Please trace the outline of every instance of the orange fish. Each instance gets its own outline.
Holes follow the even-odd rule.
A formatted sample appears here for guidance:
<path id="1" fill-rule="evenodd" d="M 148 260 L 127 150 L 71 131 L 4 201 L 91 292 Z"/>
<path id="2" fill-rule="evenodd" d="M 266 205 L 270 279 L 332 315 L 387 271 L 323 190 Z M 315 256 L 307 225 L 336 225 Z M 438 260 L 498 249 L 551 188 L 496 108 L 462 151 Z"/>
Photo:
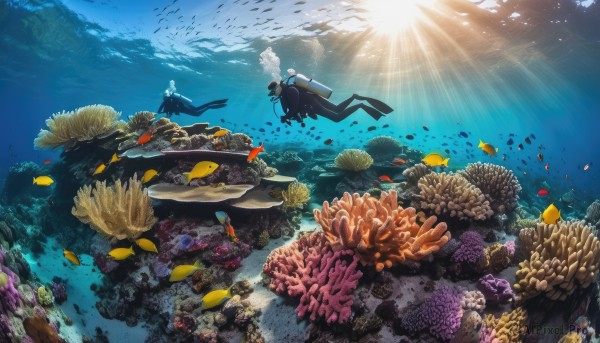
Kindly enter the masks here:
<path id="1" fill-rule="evenodd" d="M 547 170 L 548 172 L 549 168 L 549 164 L 546 164 L 545 166 L 545 170 Z"/>
<path id="2" fill-rule="evenodd" d="M 49 159 L 47 159 L 43 161 L 45 165 L 47 165 L 51 163 L 51 160 Z"/>
<path id="3" fill-rule="evenodd" d="M 259 147 L 256 147 L 251 150 L 248 156 L 247 160 L 248 162 L 252 162 L 258 155 L 261 152 L 265 152 L 263 143 L 261 143 Z"/>
<path id="4" fill-rule="evenodd" d="M 390 183 L 394 181 L 388 176 L 386 175 L 381 175 L 380 177 L 379 175 L 379 180 L 383 181 L 390 182 Z"/>
<path id="5" fill-rule="evenodd" d="M 403 165 L 407 163 L 406 161 L 400 158 L 394 158 L 394 160 L 389 164 L 392 166 L 399 166 Z"/>
<path id="6" fill-rule="evenodd" d="M 223 226 L 227 235 L 233 242 L 237 243 L 240 241 L 239 240 L 236 236 L 233 226 L 231 224 L 231 220 L 227 213 L 222 211 L 217 211 L 219 212 L 215 212 L 216 217 Z"/>
<path id="7" fill-rule="evenodd" d="M 137 145 L 140 145 L 148 143 L 152 138 L 153 136 L 153 131 L 151 130 L 143 134 L 138 138 Z"/>

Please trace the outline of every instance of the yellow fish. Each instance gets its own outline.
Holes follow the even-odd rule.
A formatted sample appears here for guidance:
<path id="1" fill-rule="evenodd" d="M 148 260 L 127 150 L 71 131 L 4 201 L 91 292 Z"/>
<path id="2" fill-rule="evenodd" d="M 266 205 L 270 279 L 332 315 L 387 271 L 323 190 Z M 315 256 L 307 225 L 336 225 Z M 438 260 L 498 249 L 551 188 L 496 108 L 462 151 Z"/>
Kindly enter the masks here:
<path id="1" fill-rule="evenodd" d="M 210 309 L 219 305 L 227 299 L 232 298 L 231 289 L 233 285 L 229 287 L 230 288 L 211 291 L 202 298 L 202 303 L 201 310 Z"/>
<path id="2" fill-rule="evenodd" d="M 212 135 L 215 137 L 220 137 L 225 135 L 229 133 L 229 130 L 225 129 L 220 129 L 222 130 L 219 130 Z"/>
<path id="3" fill-rule="evenodd" d="M 106 165 L 103 163 L 99 165 L 95 170 L 93 174 L 93 176 L 100 174 L 106 169 Z"/>
<path id="4" fill-rule="evenodd" d="M 80 265 L 80 261 L 76 254 L 74 252 L 64 249 L 63 250 L 63 251 L 65 258 L 74 264 L 78 266 Z"/>
<path id="5" fill-rule="evenodd" d="M 33 184 L 40 186 L 49 186 L 53 184 L 54 182 L 55 181 L 51 178 L 47 176 L 39 176 L 36 178 L 35 176 L 33 179 Z"/>
<path id="6" fill-rule="evenodd" d="M 158 251 L 155 244 L 151 240 L 144 238 L 140 238 L 135 241 L 138 246 L 142 249 L 146 251 L 157 253 L 158 253 Z"/>
<path id="7" fill-rule="evenodd" d="M 124 260 L 131 256 L 131 255 L 135 255 L 133 248 L 133 246 L 130 246 L 130 248 L 116 248 L 112 250 L 108 253 L 109 256 L 115 260 Z"/>
<path id="8" fill-rule="evenodd" d="M 116 153 L 114 153 L 111 158 L 110 162 L 108 163 L 111 164 L 117 162 L 121 160 Z"/>
<path id="9" fill-rule="evenodd" d="M 545 224 L 556 224 L 559 222 L 558 221 L 562 220 L 560 213 L 560 212 L 554 204 L 550 204 L 546 210 L 541 214 L 541 218 Z"/>
<path id="10" fill-rule="evenodd" d="M 445 158 L 441 155 L 437 153 L 430 153 L 420 161 L 424 162 L 423 163 L 431 167 L 443 166 L 447 166 L 450 159 L 450 158 L 443 159 Z"/>
<path id="11" fill-rule="evenodd" d="M 177 282 L 182 280 L 192 274 L 196 271 L 204 267 L 200 262 L 198 259 L 194 264 L 195 265 L 180 265 L 174 268 L 170 276 L 169 281 L 173 282 Z"/>
<path id="12" fill-rule="evenodd" d="M 192 180 L 198 178 L 202 178 L 207 176 L 213 173 L 219 166 L 219 164 L 213 162 L 207 161 L 203 161 L 197 163 L 189 173 L 183 173 L 186 177 L 188 184 Z"/>
<path id="13" fill-rule="evenodd" d="M 144 184 L 151 181 L 155 176 L 159 175 L 157 170 L 153 169 L 148 169 L 150 170 L 145 171 L 142 178 L 142 183 Z"/>
<path id="14" fill-rule="evenodd" d="M 498 148 L 494 148 L 494 146 L 488 143 L 485 143 L 481 141 L 483 140 L 479 140 L 479 143 L 478 148 L 479 148 L 485 152 L 483 153 L 485 153 L 492 156 L 496 156 L 497 151 L 498 153 Z"/>

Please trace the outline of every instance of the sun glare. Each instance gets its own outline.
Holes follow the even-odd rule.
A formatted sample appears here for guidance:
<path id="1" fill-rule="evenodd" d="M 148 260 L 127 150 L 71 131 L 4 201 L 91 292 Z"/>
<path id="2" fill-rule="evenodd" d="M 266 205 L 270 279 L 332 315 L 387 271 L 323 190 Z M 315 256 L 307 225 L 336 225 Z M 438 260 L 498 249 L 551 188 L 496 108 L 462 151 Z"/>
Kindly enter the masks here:
<path id="1" fill-rule="evenodd" d="M 370 25 L 378 32 L 384 34 L 395 34 L 408 28 L 425 16 L 421 9 L 424 6 L 432 6 L 437 0 L 365 0 L 364 7 L 368 12 Z"/>

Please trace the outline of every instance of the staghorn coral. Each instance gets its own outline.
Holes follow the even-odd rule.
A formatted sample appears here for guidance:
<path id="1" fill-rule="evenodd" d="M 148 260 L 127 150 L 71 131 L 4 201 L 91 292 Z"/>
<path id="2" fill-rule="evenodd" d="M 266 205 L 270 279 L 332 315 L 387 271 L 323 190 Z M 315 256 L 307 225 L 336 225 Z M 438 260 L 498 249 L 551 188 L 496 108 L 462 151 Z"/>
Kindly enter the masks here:
<path id="1" fill-rule="evenodd" d="M 129 121 L 127 123 L 127 131 L 131 133 L 137 132 L 139 130 L 145 130 L 149 128 L 155 119 L 155 113 L 146 111 L 136 112 L 134 115 L 128 117 Z"/>
<path id="2" fill-rule="evenodd" d="M 565 301 L 577 288 L 586 288 L 596 279 L 600 265 L 600 242 L 590 228 L 583 221 L 575 222 L 566 221 L 558 225 L 538 224 L 535 229 L 528 231 L 532 241 L 531 258 L 518 264 L 521 269 L 517 271 L 517 282 L 514 287 L 518 303 L 541 294 L 550 299 Z"/>
<path id="3" fill-rule="evenodd" d="M 469 164 L 464 171 L 460 172 L 469 182 L 481 190 L 490 204 L 491 209 L 497 214 L 500 214 L 511 211 L 517 206 L 519 192 L 521 191 L 521 187 L 516 177 L 512 171 L 502 166 L 491 164 L 478 162 Z"/>
<path id="4" fill-rule="evenodd" d="M 80 188 L 74 200 L 75 205 L 72 209 L 72 214 L 85 224 L 89 224 L 96 231 L 106 236 L 117 240 L 138 238 L 142 233 L 149 230 L 158 221 L 154 216 L 151 199 L 147 194 L 147 190 L 142 188 L 142 184 L 135 174 L 124 186 L 118 179 L 113 187 L 107 187 L 105 182 L 97 181 L 94 189 L 89 185 Z"/>
<path id="5" fill-rule="evenodd" d="M 286 208 L 303 208 L 306 203 L 310 200 L 310 191 L 306 184 L 301 183 L 297 182 L 293 182 L 288 186 L 287 190 L 281 192 L 283 199 L 283 206 Z"/>
<path id="6" fill-rule="evenodd" d="M 346 149 L 337 155 L 334 162 L 337 167 L 344 170 L 351 171 L 363 171 L 368 169 L 373 163 L 373 159 L 367 152 L 357 149 Z"/>
<path id="7" fill-rule="evenodd" d="M 62 146 L 68 148 L 78 142 L 91 140 L 98 136 L 114 131 L 118 125 L 116 120 L 120 115 L 111 106 L 97 105 L 91 105 L 79 108 L 71 112 L 65 112 L 53 114 L 52 117 L 46 120 L 46 124 L 49 130 L 40 130 L 38 136 L 34 141 L 35 147 L 43 149 L 55 149 Z"/>
<path id="8" fill-rule="evenodd" d="M 354 249 L 363 265 L 374 265 L 377 271 L 381 271 L 385 267 L 389 268 L 396 264 L 400 264 L 408 260 L 417 261 L 439 250 L 451 238 L 445 222 L 441 222 L 433 227 L 437 219 L 434 215 L 430 217 L 421 225 L 416 223 L 417 217 L 416 210 L 412 208 L 403 209 L 397 202 L 397 192 L 392 190 L 388 193 L 383 191 L 379 200 L 373 198 L 366 192 L 362 197 L 356 193 L 352 195 L 345 193 L 341 199 L 335 198 L 330 205 L 326 200 L 323 204 L 322 212 L 316 209 L 313 211 L 315 219 L 321 226 L 328 240 L 335 251 L 347 249 Z"/>
<path id="9" fill-rule="evenodd" d="M 480 338 L 480 342 L 495 342 L 506 343 L 521 342 L 525 336 L 527 331 L 527 313 L 523 308 L 519 307 L 509 313 L 503 313 L 501 317 L 497 318 L 490 314 L 486 315 L 484 319 L 484 328 L 482 328 L 482 337 Z"/>
<path id="10" fill-rule="evenodd" d="M 399 141 L 392 137 L 388 136 L 376 136 L 367 142 L 365 146 L 365 150 L 371 155 L 394 154 L 401 152 L 402 147 Z"/>
<path id="11" fill-rule="evenodd" d="M 285 246 L 274 250 L 268 257 L 263 267 L 263 272 L 272 278 L 269 287 L 278 293 L 300 298 L 300 302 L 296 310 L 301 318 L 310 312 L 310 319 L 313 321 L 322 316 L 328 324 L 335 323 L 345 323 L 350 319 L 353 300 L 353 292 L 362 274 L 357 268 L 358 259 L 352 250 L 333 251 L 323 234 L 319 232 L 305 235 L 289 246 Z"/>
<path id="12" fill-rule="evenodd" d="M 418 184 L 420 195 L 417 196 L 420 201 L 421 208 L 431 210 L 437 215 L 444 214 L 461 219 L 468 219 L 483 220 L 489 218 L 493 213 L 485 196 L 478 188 L 471 184 L 462 176 L 457 174 L 435 173 L 431 173 L 420 178 Z"/>

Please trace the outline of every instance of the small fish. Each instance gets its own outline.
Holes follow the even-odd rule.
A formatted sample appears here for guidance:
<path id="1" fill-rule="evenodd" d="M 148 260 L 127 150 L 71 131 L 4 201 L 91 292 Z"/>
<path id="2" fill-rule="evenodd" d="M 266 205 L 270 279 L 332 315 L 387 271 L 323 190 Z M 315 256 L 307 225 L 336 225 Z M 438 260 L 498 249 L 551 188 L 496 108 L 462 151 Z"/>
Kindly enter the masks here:
<path id="1" fill-rule="evenodd" d="M 540 197 L 545 197 L 549 195 L 549 194 L 548 190 L 544 189 L 540 189 L 537 193 L 537 196 Z"/>
<path id="2" fill-rule="evenodd" d="M 325 146 L 326 145 L 331 145 L 333 143 L 333 139 L 330 138 L 324 141 Z"/>
<path id="3" fill-rule="evenodd" d="M 204 268 L 204 267 L 198 259 L 193 265 L 180 265 L 174 268 L 171 273 L 169 280 L 171 282 L 176 282 L 180 281 L 184 279 L 198 270 Z"/>
<path id="4" fill-rule="evenodd" d="M 51 160 L 49 159 L 47 159 L 42 162 L 46 165 L 47 165 L 51 163 Z"/>
<path id="5" fill-rule="evenodd" d="M 143 134 L 139 137 L 137 141 L 137 145 L 142 145 L 147 143 L 152 139 L 153 135 L 153 131 L 151 130 L 149 130 L 149 131 Z"/>
<path id="6" fill-rule="evenodd" d="M 249 154 L 247 160 L 247 162 L 251 162 L 257 157 L 260 152 L 265 152 L 263 143 L 261 143 L 259 147 L 252 148 L 252 149 Z"/>
<path id="7" fill-rule="evenodd" d="M 231 220 L 227 213 L 223 211 L 218 211 L 214 213 L 218 220 L 223 226 L 227 235 L 230 239 L 236 243 L 240 242 L 239 241 L 239 240 L 236 236 L 233 226 L 231 224 Z"/>
<path id="8" fill-rule="evenodd" d="M 443 166 L 447 167 L 449 162 L 450 158 L 446 158 L 446 159 L 441 155 L 437 153 L 430 153 L 420 161 L 429 166 L 434 167 L 439 166 Z"/>
<path id="9" fill-rule="evenodd" d="M 508 138 L 510 139 L 506 142 L 507 146 L 508 144 L 509 146 L 514 144 L 514 142 L 512 138 Z"/>
<path id="10" fill-rule="evenodd" d="M 130 248 L 116 248 L 110 251 L 108 254 L 113 260 L 124 260 L 128 258 L 132 255 L 135 255 L 133 248 L 133 246 L 130 246 Z"/>
<path id="11" fill-rule="evenodd" d="M 350 126 L 353 127 L 351 126 L 356 125 L 360 123 L 357 121 L 353 121 Z"/>
<path id="12" fill-rule="evenodd" d="M 402 165 L 406 164 L 406 161 L 400 158 L 394 158 L 392 162 L 391 161 L 391 165 L 396 166 Z"/>
<path id="13" fill-rule="evenodd" d="M 479 148 L 485 153 L 492 156 L 496 156 L 497 151 L 498 153 L 498 148 L 496 148 L 492 145 L 488 143 L 485 143 L 481 140 L 479 140 L 479 143 L 478 148 Z"/>
<path id="14" fill-rule="evenodd" d="M 115 151 L 112 156 L 109 162 L 109 164 L 111 164 L 117 162 L 121 160 L 121 157 L 120 159 Z"/>
<path id="15" fill-rule="evenodd" d="M 265 125 L 272 126 L 273 124 L 273 123 L 269 121 L 265 123 L 267 124 Z"/>
<path id="16" fill-rule="evenodd" d="M 525 141 L 527 144 L 531 144 L 531 141 L 529 137 L 527 137 L 526 136 Z"/>
<path id="17" fill-rule="evenodd" d="M 54 180 L 48 176 L 39 176 L 37 177 L 33 177 L 33 184 L 40 186 L 49 186 L 53 184 L 54 182 Z"/>
<path id="18" fill-rule="evenodd" d="M 414 138 L 414 136 L 409 134 L 410 135 L 406 135 L 405 138 L 409 140 L 413 140 Z"/>
<path id="19" fill-rule="evenodd" d="M 459 136 L 466 138 L 468 138 L 468 134 L 466 132 L 462 131 L 459 133 Z"/>
<path id="20" fill-rule="evenodd" d="M 201 161 L 194 166 L 191 171 L 187 173 L 182 173 L 186 178 L 188 183 L 194 179 L 201 178 L 205 177 L 213 173 L 219 166 L 219 164 L 209 161 Z"/>
<path id="21" fill-rule="evenodd" d="M 388 128 L 389 126 L 389 124 L 385 124 L 381 127 L 384 128 Z"/>
<path id="22" fill-rule="evenodd" d="M 469 142 L 466 142 L 467 145 L 471 147 L 473 147 L 473 144 Z"/>
<path id="23" fill-rule="evenodd" d="M 541 214 L 541 218 L 545 224 L 556 224 L 562 219 L 559 211 L 554 204 L 550 204 L 546 210 Z"/>
<path id="24" fill-rule="evenodd" d="M 547 163 L 544 168 L 545 168 L 546 171 L 550 170 L 549 169 L 549 164 Z"/>
<path id="25" fill-rule="evenodd" d="M 530 136 L 532 139 L 536 139 L 536 136 L 534 134 L 530 134 Z"/>
<path id="26" fill-rule="evenodd" d="M 135 241 L 138 246 L 142 249 L 146 251 L 151 252 L 158 253 L 157 247 L 156 247 L 155 243 L 150 240 L 146 238 L 140 238 Z"/>
<path id="27" fill-rule="evenodd" d="M 229 130 L 225 129 L 220 129 L 222 130 L 219 130 L 213 134 L 213 137 L 220 137 L 225 135 L 229 133 Z"/>
<path id="28" fill-rule="evenodd" d="M 381 175 L 380 177 L 379 175 L 379 180 L 388 182 L 392 183 L 393 181 L 389 176 L 385 175 Z"/>
<path id="29" fill-rule="evenodd" d="M 201 310 L 211 309 L 219 305 L 227 299 L 232 298 L 231 289 L 231 285 L 229 288 L 216 290 L 210 292 L 203 297 L 202 300 Z"/>
<path id="30" fill-rule="evenodd" d="M 424 125 L 422 126 L 423 130 L 428 131 L 429 131 L 429 128 L 426 126 Z"/>
<path id="31" fill-rule="evenodd" d="M 537 157 L 539 161 L 543 162 L 544 160 L 543 154 L 541 152 L 537 154 Z"/>
<path id="32" fill-rule="evenodd" d="M 367 131 L 370 131 L 368 132 L 376 130 L 376 126 L 371 126 L 367 128 Z"/>
<path id="33" fill-rule="evenodd" d="M 589 169 L 590 165 L 588 164 L 586 164 L 583 168 L 584 171 L 587 171 Z"/>
<path id="34" fill-rule="evenodd" d="M 519 144 L 518 146 L 518 150 L 523 150 L 524 148 L 522 144 Z"/>
<path id="35" fill-rule="evenodd" d="M 149 182 L 155 177 L 160 174 L 157 173 L 159 172 L 154 169 L 149 169 L 145 171 L 142 178 L 142 184 L 148 183 Z"/>
<path id="36" fill-rule="evenodd" d="M 66 259 L 78 266 L 80 265 L 80 261 L 78 257 L 74 252 L 64 249 L 63 248 L 63 253 Z"/>
<path id="37" fill-rule="evenodd" d="M 102 173 L 106 169 L 106 165 L 104 163 L 100 163 L 102 164 L 98 165 L 94 171 L 92 176 L 94 176 Z"/>

